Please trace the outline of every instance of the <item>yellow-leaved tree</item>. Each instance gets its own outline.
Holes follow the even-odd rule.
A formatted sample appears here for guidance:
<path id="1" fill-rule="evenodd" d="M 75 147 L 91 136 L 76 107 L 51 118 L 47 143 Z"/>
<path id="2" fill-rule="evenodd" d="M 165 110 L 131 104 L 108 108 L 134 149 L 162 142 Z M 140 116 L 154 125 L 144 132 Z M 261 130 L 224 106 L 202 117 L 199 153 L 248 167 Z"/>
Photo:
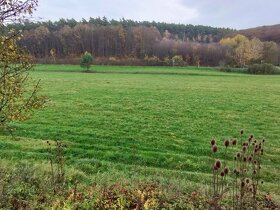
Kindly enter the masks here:
<path id="1" fill-rule="evenodd" d="M 231 55 L 236 64 L 237 65 L 243 67 L 253 62 L 255 62 L 260 59 L 263 55 L 263 44 L 259 39 L 255 38 L 254 38 L 250 40 L 245 36 L 239 34 L 231 38 L 223 38 L 220 42 L 220 44 L 231 47 L 233 49 L 233 53 Z"/>
<path id="2" fill-rule="evenodd" d="M 16 44 L 17 39 L 20 39 L 20 33 L 13 30 L 7 31 L 6 23 L 13 21 L 18 21 L 23 18 L 32 13 L 33 10 L 37 4 L 37 0 L 17 1 L 19 0 L 2 0 L 0 3 L 0 129 L 2 130 L 8 128 L 8 124 L 13 121 L 28 119 L 31 115 L 33 110 L 40 108 L 45 104 L 46 98 L 43 96 L 38 95 L 39 87 L 39 81 L 33 81 L 29 76 L 29 72 L 32 68 L 31 59 L 24 51 L 18 48 Z"/>

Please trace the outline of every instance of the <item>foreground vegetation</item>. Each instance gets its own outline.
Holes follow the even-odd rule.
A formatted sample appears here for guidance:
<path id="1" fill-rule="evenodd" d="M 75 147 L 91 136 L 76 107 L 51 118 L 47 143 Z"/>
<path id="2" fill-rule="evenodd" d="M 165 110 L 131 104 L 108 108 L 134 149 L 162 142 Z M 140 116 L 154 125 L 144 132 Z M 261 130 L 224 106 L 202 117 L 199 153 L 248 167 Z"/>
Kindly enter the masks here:
<path id="1" fill-rule="evenodd" d="M 36 71 L 32 73 L 32 78 L 42 78 L 43 94 L 48 96 L 50 100 L 48 107 L 36 113 L 31 120 L 19 123 L 14 123 L 16 140 L 8 135 L 1 136 L 1 159 L 2 165 L 16 166 L 17 162 L 24 160 L 39 167 L 38 171 L 51 171 L 48 159 L 49 154 L 47 140 L 53 145 L 55 140 L 62 140 L 66 146 L 63 153 L 66 175 L 69 179 L 76 177 L 80 187 L 96 183 L 100 186 L 115 185 L 117 181 L 124 183 L 160 183 L 156 188 L 168 190 L 167 195 L 171 196 L 175 192 L 188 194 L 186 200 L 192 192 L 206 192 L 202 188 L 207 185 L 211 179 L 211 151 L 208 147 L 210 139 L 215 138 L 220 143 L 226 138 L 238 137 L 240 128 L 246 128 L 246 134 L 254 133 L 257 138 L 265 137 L 267 141 L 266 146 L 266 153 L 263 159 L 263 179 L 264 183 L 261 187 L 262 193 L 270 193 L 275 199 L 280 197 L 279 179 L 280 163 L 278 155 L 279 151 L 279 133 L 278 126 L 280 122 L 279 92 L 280 76 L 258 76 L 236 73 L 226 73 L 208 68 L 197 69 L 193 68 L 125 67 L 95 66 L 91 68 L 96 73 L 84 73 L 79 66 L 58 66 L 38 65 Z M 136 190 L 138 186 L 130 186 Z"/>

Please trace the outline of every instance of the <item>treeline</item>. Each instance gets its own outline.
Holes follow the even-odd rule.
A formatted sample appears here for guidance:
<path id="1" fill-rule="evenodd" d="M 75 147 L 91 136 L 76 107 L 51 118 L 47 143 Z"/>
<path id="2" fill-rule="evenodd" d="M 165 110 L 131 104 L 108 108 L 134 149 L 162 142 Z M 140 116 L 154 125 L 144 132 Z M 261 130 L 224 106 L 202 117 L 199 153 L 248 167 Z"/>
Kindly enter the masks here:
<path id="1" fill-rule="evenodd" d="M 241 49 L 236 47 L 243 43 L 237 40 L 235 44 L 226 43 L 222 37 L 233 30 L 227 29 L 198 26 L 149 22 L 140 22 L 123 19 L 119 21 L 96 18 L 92 18 L 87 21 L 85 20 L 78 22 L 72 19 L 53 22 L 27 22 L 10 25 L 8 27 L 18 30 L 23 30 L 23 38 L 17 43 L 24 48 L 35 58 L 35 61 L 43 63 L 78 63 L 81 55 L 86 51 L 94 55 L 96 64 L 137 65 L 198 65 L 208 66 L 227 65 L 243 66 L 252 62 L 262 62 L 265 58 L 265 62 L 273 63 L 278 65 L 279 47 L 276 43 L 272 43 L 273 47 L 271 47 L 265 42 L 259 47 L 261 56 L 256 59 L 247 59 L 245 63 L 236 59 L 236 51 L 241 51 Z M 247 42 L 252 43 L 245 37 L 248 40 L 244 42 L 245 49 L 249 48 Z M 248 44 L 254 48 L 254 44 Z"/>
<path id="2" fill-rule="evenodd" d="M 109 27 L 120 26 L 126 29 L 133 27 L 139 27 L 143 26 L 150 27 L 156 27 L 162 35 L 162 37 L 167 30 L 174 38 L 184 40 L 201 41 L 208 42 L 212 41 L 216 42 L 220 40 L 224 35 L 234 32 L 235 30 L 228 28 L 220 28 L 207 26 L 187 24 L 179 24 L 159 22 L 139 21 L 135 21 L 128 19 L 123 18 L 119 20 L 109 20 L 105 17 L 102 18 L 98 17 L 96 18 L 82 19 L 82 21 L 77 21 L 74 19 L 64 19 L 62 18 L 58 21 L 33 22 L 27 21 L 18 23 L 11 24 L 7 27 L 19 30 L 29 30 L 37 28 L 43 26 L 47 28 L 50 32 L 54 32 L 59 30 L 63 28 L 64 26 L 68 26 L 72 28 L 78 25 L 83 24 L 89 24 L 93 26 L 98 27 L 102 26 L 105 27 Z"/>

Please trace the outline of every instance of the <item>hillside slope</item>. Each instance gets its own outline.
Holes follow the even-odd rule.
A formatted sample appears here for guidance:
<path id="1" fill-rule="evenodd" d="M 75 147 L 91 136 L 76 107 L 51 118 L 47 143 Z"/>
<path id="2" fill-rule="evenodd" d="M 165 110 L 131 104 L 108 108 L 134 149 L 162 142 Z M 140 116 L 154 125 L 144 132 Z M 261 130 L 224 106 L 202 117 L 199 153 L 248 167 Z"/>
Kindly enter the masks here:
<path id="1" fill-rule="evenodd" d="M 244 29 L 245 30 L 240 30 L 234 33 L 235 36 L 237 33 L 242 34 L 250 38 L 255 37 L 256 37 L 263 41 L 273 41 L 279 43 L 280 43 L 280 24 L 276 24 L 278 25 L 264 26 L 254 28 Z"/>

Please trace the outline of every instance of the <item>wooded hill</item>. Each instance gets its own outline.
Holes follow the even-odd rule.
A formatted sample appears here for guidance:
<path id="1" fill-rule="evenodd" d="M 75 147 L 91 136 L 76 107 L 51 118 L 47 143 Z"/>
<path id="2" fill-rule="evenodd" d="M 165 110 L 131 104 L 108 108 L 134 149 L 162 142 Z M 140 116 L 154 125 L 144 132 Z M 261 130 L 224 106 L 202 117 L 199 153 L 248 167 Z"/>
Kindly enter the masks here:
<path id="1" fill-rule="evenodd" d="M 17 30 L 23 30 L 23 38 L 17 43 L 26 50 L 35 58 L 35 62 L 42 63 L 71 63 L 75 64 L 79 63 L 80 56 L 86 51 L 90 53 L 94 56 L 96 64 L 135 65 L 174 65 L 174 60 L 176 65 L 200 65 L 207 66 L 230 65 L 242 66 L 255 62 L 269 62 L 278 65 L 279 63 L 278 47 L 276 43 L 262 43 L 254 39 L 252 42 L 245 37 L 240 37 L 222 42 L 223 37 L 228 37 L 237 31 L 227 28 L 217 28 L 206 26 L 200 26 L 151 22 L 141 22 L 123 19 L 118 21 L 114 20 L 109 20 L 105 18 L 91 18 L 88 20 L 77 21 L 73 19 L 63 19 L 53 22 L 49 21 L 45 22 L 26 22 L 8 25 L 8 28 L 13 28 Z M 239 59 L 240 55 L 247 58 L 245 60 Z"/>
<path id="2" fill-rule="evenodd" d="M 246 29 L 237 31 L 238 32 L 233 33 L 233 35 L 236 35 L 238 33 L 246 36 L 250 38 L 251 38 L 255 37 L 260 39 L 262 41 L 273 41 L 279 44 L 280 42 L 280 24 L 276 25 L 266 26 L 264 26 L 253 28 Z"/>

